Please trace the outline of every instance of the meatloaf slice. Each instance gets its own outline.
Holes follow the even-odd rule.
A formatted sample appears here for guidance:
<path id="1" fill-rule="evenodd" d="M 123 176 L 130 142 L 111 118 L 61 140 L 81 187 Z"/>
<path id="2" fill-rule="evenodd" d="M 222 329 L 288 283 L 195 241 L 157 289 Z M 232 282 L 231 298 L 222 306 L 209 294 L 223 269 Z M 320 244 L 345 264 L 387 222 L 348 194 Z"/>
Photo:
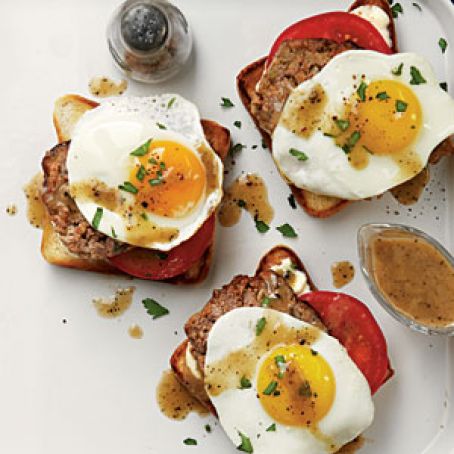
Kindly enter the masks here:
<path id="1" fill-rule="evenodd" d="M 314 310 L 304 303 L 298 300 L 292 289 L 284 278 L 271 271 L 263 271 L 253 277 L 241 275 L 237 276 L 220 290 L 215 290 L 211 298 L 202 310 L 191 317 L 185 325 L 185 330 L 191 345 L 191 351 L 203 371 L 209 333 L 215 323 L 221 316 L 234 309 L 242 307 L 261 307 L 266 296 L 272 299 L 269 307 L 292 315 L 299 319 L 325 330 L 327 330 Z"/>
<path id="2" fill-rule="evenodd" d="M 317 74 L 333 57 L 347 50 L 359 49 L 354 43 L 349 42 L 339 43 L 326 39 L 294 39 L 282 43 L 270 64 L 263 74 L 256 91 L 252 98 L 251 113 L 257 120 L 261 129 L 271 135 L 277 124 L 286 101 L 292 90 L 301 83 Z"/>
<path id="3" fill-rule="evenodd" d="M 42 166 L 44 173 L 43 194 L 42 198 L 48 212 L 52 225 L 62 241 L 70 252 L 82 258 L 97 260 L 104 260 L 114 255 L 127 250 L 128 246 L 111 238 L 92 228 L 80 211 L 69 193 L 68 175 L 66 163 L 69 146 L 69 141 L 57 145 L 47 152 L 42 162 Z"/>

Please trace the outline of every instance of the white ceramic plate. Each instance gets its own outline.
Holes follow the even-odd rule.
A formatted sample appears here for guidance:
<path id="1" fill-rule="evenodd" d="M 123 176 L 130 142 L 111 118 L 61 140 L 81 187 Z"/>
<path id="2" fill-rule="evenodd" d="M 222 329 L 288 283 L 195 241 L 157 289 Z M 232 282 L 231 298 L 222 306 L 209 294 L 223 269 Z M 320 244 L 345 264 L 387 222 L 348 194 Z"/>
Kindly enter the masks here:
<path id="1" fill-rule="evenodd" d="M 118 77 L 105 43 L 105 24 L 118 1 L 87 0 L 0 1 L 0 40 L 2 49 L 0 135 L 0 229 L 2 241 L 0 269 L 2 296 L 0 303 L 0 452 L 11 454 L 91 454 L 215 452 L 221 454 L 236 452 L 218 426 L 207 436 L 204 425 L 215 421 L 192 415 L 182 422 L 174 422 L 161 415 L 155 401 L 155 388 L 175 346 L 183 339 L 183 321 L 207 301 L 213 288 L 228 282 L 237 273 L 253 273 L 261 255 L 276 243 L 287 243 L 300 253 L 320 288 L 331 289 L 330 265 L 337 260 L 350 260 L 356 264 L 357 276 L 345 290 L 366 302 L 384 329 L 396 375 L 375 397 L 376 417 L 361 454 L 445 454 L 454 452 L 454 414 L 452 408 L 454 342 L 441 338 L 429 338 L 407 330 L 386 314 L 371 296 L 359 272 L 355 243 L 357 227 L 366 222 L 403 222 L 427 231 L 453 252 L 454 168 L 447 161 L 438 166 L 427 191 L 412 211 L 398 205 L 389 194 L 380 200 L 355 204 L 329 220 L 311 219 L 302 210 L 294 211 L 287 204 L 288 189 L 275 170 L 267 150 L 250 148 L 262 141 L 237 98 L 234 77 L 244 65 L 266 54 L 275 36 L 288 24 L 309 14 L 347 7 L 347 1 L 243 0 L 176 0 L 194 29 L 195 53 L 193 62 L 176 80 L 154 87 L 130 83 L 129 94 L 177 91 L 197 103 L 204 117 L 216 119 L 232 129 L 234 139 L 247 145 L 230 171 L 227 181 L 244 171 L 256 171 L 265 178 L 276 214 L 270 233 L 260 236 L 247 215 L 232 229 L 219 228 L 216 258 L 211 274 L 202 286 L 190 289 L 134 280 L 137 290 L 132 308 L 117 320 L 101 319 L 90 302 L 94 296 L 108 296 L 119 286 L 131 285 L 131 280 L 50 267 L 39 255 L 40 232 L 28 226 L 22 186 L 38 170 L 44 151 L 56 143 L 51 120 L 54 99 L 71 91 L 87 95 L 89 78 L 99 75 Z M 454 7 L 449 0 L 419 1 L 422 13 L 408 0 L 401 0 L 405 12 L 396 20 L 402 49 L 420 52 L 431 60 L 440 78 L 454 87 L 454 42 Z M 169 308 L 171 315 L 152 322 L 139 301 L 151 296 Z M 289 221 L 299 231 L 298 239 L 285 241 L 273 227 Z M 127 333 L 130 323 L 138 323 L 144 330 L 143 340 L 132 340 Z M 218 106 L 222 95 L 233 99 L 237 107 L 224 111 Z M 437 43 L 440 36 L 448 38 L 449 49 L 443 57 Z M 4 213 L 9 203 L 18 204 L 18 214 L 11 218 Z M 200 441 L 197 447 L 184 446 L 181 440 L 192 436 Z M 240 131 L 231 125 L 236 119 L 244 124 Z"/>

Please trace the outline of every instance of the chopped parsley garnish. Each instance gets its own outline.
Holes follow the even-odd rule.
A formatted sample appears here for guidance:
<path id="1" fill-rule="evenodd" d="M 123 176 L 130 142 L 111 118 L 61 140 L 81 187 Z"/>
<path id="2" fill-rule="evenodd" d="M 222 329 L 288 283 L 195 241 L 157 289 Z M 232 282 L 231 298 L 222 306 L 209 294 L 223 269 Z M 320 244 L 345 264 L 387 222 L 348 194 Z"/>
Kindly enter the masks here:
<path id="1" fill-rule="evenodd" d="M 248 389 L 252 387 L 251 381 L 244 376 L 243 376 L 240 381 L 240 389 Z"/>
<path id="2" fill-rule="evenodd" d="M 205 427 L 205 429 L 207 433 L 211 433 L 212 431 L 212 429 L 210 425 L 208 424 L 206 424 Z"/>
<path id="3" fill-rule="evenodd" d="M 410 83 L 412 85 L 417 85 L 424 84 L 427 82 L 424 78 L 421 73 L 415 66 L 411 66 L 410 69 L 411 78 Z"/>
<path id="4" fill-rule="evenodd" d="M 149 184 L 152 186 L 156 186 L 162 184 L 163 181 L 161 177 L 157 177 L 159 178 L 154 178 L 149 180 Z"/>
<path id="5" fill-rule="evenodd" d="M 99 226 L 103 215 L 103 208 L 99 207 L 96 210 L 96 211 L 93 218 L 92 223 L 93 228 L 98 229 Z"/>
<path id="6" fill-rule="evenodd" d="M 158 165 L 158 161 L 153 157 L 152 157 L 150 158 L 149 158 L 148 162 L 154 165 Z"/>
<path id="7" fill-rule="evenodd" d="M 442 82 L 439 84 L 440 88 L 441 88 L 445 91 L 448 91 L 448 86 L 447 82 Z"/>
<path id="8" fill-rule="evenodd" d="M 271 303 L 273 300 L 274 299 L 267 296 L 266 296 L 262 299 L 261 304 L 261 306 L 264 307 L 268 307 Z"/>
<path id="9" fill-rule="evenodd" d="M 335 121 L 336 125 L 341 131 L 345 131 L 349 128 L 350 124 L 350 121 L 348 120 L 338 119 L 336 120 Z M 332 138 L 332 135 L 328 135 L 331 136 Z"/>
<path id="10" fill-rule="evenodd" d="M 448 46 L 448 42 L 444 38 L 440 38 L 438 42 L 438 44 L 443 54 L 445 53 Z"/>
<path id="11" fill-rule="evenodd" d="M 300 161 L 304 161 L 308 160 L 308 156 L 305 153 L 294 148 L 291 148 L 289 151 L 290 154 L 295 157 Z"/>
<path id="12" fill-rule="evenodd" d="M 256 228 L 259 233 L 266 233 L 270 228 L 265 222 L 261 220 L 255 219 L 255 224 Z"/>
<path id="13" fill-rule="evenodd" d="M 221 97 L 221 101 L 222 101 L 220 105 L 222 106 L 220 107 L 229 108 L 234 107 L 234 105 L 230 99 L 225 97 Z"/>
<path id="14" fill-rule="evenodd" d="M 116 231 L 115 230 L 113 226 L 111 228 L 111 233 L 113 238 L 116 239 L 117 237 Z"/>
<path id="15" fill-rule="evenodd" d="M 232 124 L 234 124 L 234 126 L 240 129 L 242 125 L 242 122 L 240 121 L 236 121 Z"/>
<path id="16" fill-rule="evenodd" d="M 347 141 L 342 147 L 343 151 L 347 154 L 350 153 L 353 148 L 359 140 L 361 136 L 360 132 L 358 131 L 354 131 Z"/>
<path id="17" fill-rule="evenodd" d="M 392 74 L 396 76 L 400 76 L 402 75 L 402 71 L 404 66 L 404 63 L 402 63 L 397 67 L 392 70 Z"/>
<path id="18" fill-rule="evenodd" d="M 265 317 L 263 317 L 259 319 L 256 324 L 256 336 L 260 336 L 262 333 L 265 327 L 267 322 Z"/>
<path id="19" fill-rule="evenodd" d="M 155 319 L 166 315 L 169 314 L 169 310 L 161 305 L 156 301 L 150 298 L 145 298 L 147 299 L 142 300 L 142 303 L 147 310 L 147 313 Z"/>
<path id="20" fill-rule="evenodd" d="M 266 432 L 275 432 L 276 430 L 276 424 L 274 423 L 270 425 L 266 430 Z"/>
<path id="21" fill-rule="evenodd" d="M 246 207 L 246 202 L 244 200 L 240 199 L 238 199 L 237 203 L 238 207 L 242 208 Z"/>
<path id="22" fill-rule="evenodd" d="M 164 124 L 157 122 L 156 125 L 157 125 L 159 129 L 166 130 L 167 128 Z"/>
<path id="23" fill-rule="evenodd" d="M 136 178 L 140 181 L 144 181 L 143 180 L 147 172 L 146 171 L 145 167 L 142 165 L 141 165 L 138 170 L 136 174 Z"/>
<path id="24" fill-rule="evenodd" d="M 294 195 L 292 194 L 290 194 L 287 199 L 292 209 L 296 209 L 297 207 Z"/>
<path id="25" fill-rule="evenodd" d="M 161 161 L 159 164 L 160 168 L 163 170 L 165 170 L 166 166 L 165 162 Z"/>
<path id="26" fill-rule="evenodd" d="M 361 82 L 361 83 L 357 90 L 357 93 L 360 99 L 360 100 L 364 102 L 366 99 L 366 93 L 367 85 L 365 82 Z"/>
<path id="27" fill-rule="evenodd" d="M 296 232 L 292 226 L 290 224 L 286 223 L 282 225 L 275 228 L 285 237 L 290 238 L 295 238 L 298 236 Z"/>
<path id="28" fill-rule="evenodd" d="M 299 395 L 301 395 L 303 397 L 308 398 L 312 397 L 312 393 L 311 389 L 310 384 L 308 381 L 304 381 L 304 382 L 299 389 Z"/>
<path id="29" fill-rule="evenodd" d="M 168 258 L 168 254 L 164 252 L 160 251 L 155 251 L 155 255 L 161 260 L 166 260 Z"/>
<path id="30" fill-rule="evenodd" d="M 186 438 L 183 442 L 184 444 L 189 446 L 193 446 L 197 445 L 197 440 L 196 440 L 192 438 Z"/>
<path id="31" fill-rule="evenodd" d="M 138 188 L 136 187 L 131 183 L 127 181 L 125 181 L 123 185 L 119 185 L 118 187 L 119 189 L 133 194 L 137 194 L 138 192 Z"/>
<path id="32" fill-rule="evenodd" d="M 276 365 L 279 367 L 279 365 L 285 363 L 285 359 L 283 355 L 277 355 L 275 358 Z"/>
<path id="33" fill-rule="evenodd" d="M 282 379 L 286 370 L 286 366 L 285 359 L 283 355 L 279 355 L 275 357 L 275 361 L 276 365 L 279 369 L 278 378 Z"/>
<path id="34" fill-rule="evenodd" d="M 251 454 L 252 452 L 253 454 L 253 448 L 252 444 L 250 440 L 247 436 L 240 432 L 238 432 L 239 435 L 241 439 L 241 443 L 237 448 L 237 450 Z"/>
<path id="35" fill-rule="evenodd" d="M 148 153 L 150 142 L 151 144 L 152 139 L 150 139 L 130 153 L 131 156 L 136 156 L 138 157 L 143 156 Z"/>
<path id="36" fill-rule="evenodd" d="M 396 111 L 401 113 L 406 111 L 408 106 L 408 104 L 403 101 L 399 100 L 397 100 L 395 105 L 396 107 Z"/>
<path id="37" fill-rule="evenodd" d="M 176 97 L 172 97 L 169 101 L 167 105 L 167 108 L 171 108 L 175 102 L 176 101 Z"/>
<path id="38" fill-rule="evenodd" d="M 376 98 L 383 101 L 384 100 L 386 100 L 390 98 L 390 96 L 385 92 L 381 92 L 376 95 Z"/>
<path id="39" fill-rule="evenodd" d="M 230 148 L 229 153 L 232 157 L 233 156 L 237 153 L 241 151 L 242 151 L 242 149 L 246 147 L 246 146 L 240 143 L 237 143 Z"/>
<path id="40" fill-rule="evenodd" d="M 421 12 L 422 12 L 422 8 L 418 3 L 414 2 L 411 4 L 416 8 Z"/>
<path id="41" fill-rule="evenodd" d="M 401 4 L 399 3 L 395 3 L 391 8 L 391 10 L 393 18 L 397 18 L 399 14 L 403 14 L 403 9 Z"/>
<path id="42" fill-rule="evenodd" d="M 146 213 L 142 212 L 144 213 L 140 213 L 142 214 L 140 215 L 142 218 L 143 219 L 146 221 L 148 221 L 148 217 Z"/>
<path id="43" fill-rule="evenodd" d="M 268 396 L 272 394 L 276 391 L 278 384 L 276 381 L 271 381 L 268 385 L 263 392 L 264 395 L 268 395 Z"/>

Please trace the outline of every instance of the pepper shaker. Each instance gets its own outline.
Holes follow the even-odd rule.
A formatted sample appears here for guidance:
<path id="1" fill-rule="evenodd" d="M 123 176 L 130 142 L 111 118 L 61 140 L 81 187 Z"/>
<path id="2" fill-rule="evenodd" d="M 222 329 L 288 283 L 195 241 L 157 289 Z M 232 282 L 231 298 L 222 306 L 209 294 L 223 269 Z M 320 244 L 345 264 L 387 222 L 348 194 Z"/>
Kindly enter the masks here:
<path id="1" fill-rule="evenodd" d="M 107 29 L 107 38 L 110 52 L 118 66 L 132 79 L 148 83 L 155 83 L 164 81 L 177 74 L 183 67 L 191 54 L 192 46 L 192 38 L 187 21 L 179 9 L 165 0 L 126 0 L 114 13 Z"/>

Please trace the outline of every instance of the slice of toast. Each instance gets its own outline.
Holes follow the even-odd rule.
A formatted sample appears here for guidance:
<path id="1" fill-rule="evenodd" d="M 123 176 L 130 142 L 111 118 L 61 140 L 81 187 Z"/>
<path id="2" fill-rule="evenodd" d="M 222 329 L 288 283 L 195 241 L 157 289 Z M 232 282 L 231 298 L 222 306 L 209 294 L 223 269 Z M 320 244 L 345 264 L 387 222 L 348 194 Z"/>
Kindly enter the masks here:
<path id="1" fill-rule="evenodd" d="M 115 274 L 125 274 L 107 262 L 99 260 L 91 260 L 83 259 L 70 252 L 62 242 L 50 223 L 49 218 L 44 222 L 41 246 L 41 252 L 46 261 L 55 265 L 81 270 Z M 74 128 L 78 121 L 85 112 L 98 106 L 96 102 L 74 94 L 70 94 L 59 98 L 55 104 L 53 120 L 59 143 L 70 140 Z M 216 153 L 224 161 L 230 148 L 230 131 L 212 120 L 201 120 L 202 125 L 206 138 Z M 212 261 L 214 245 L 212 244 L 201 258 L 188 271 L 165 282 L 176 284 L 192 284 L 200 282 L 207 276 Z"/>
<path id="2" fill-rule="evenodd" d="M 256 89 L 257 84 L 260 80 L 265 69 L 265 64 L 268 57 L 263 57 L 241 70 L 237 77 L 237 87 L 240 98 L 243 104 L 250 115 L 268 147 L 271 151 L 272 140 L 269 134 L 261 128 L 257 120 L 251 112 L 252 99 Z M 317 194 L 307 190 L 298 188 L 290 184 L 290 188 L 296 200 L 299 204 L 309 215 L 319 218 L 326 218 L 336 214 L 352 202 L 334 197 Z M 390 20 L 389 30 L 392 42 L 392 48 L 394 52 L 398 52 L 396 29 L 391 9 L 387 0 L 356 0 L 349 9 L 349 11 L 361 6 L 377 6 L 384 10 L 388 16 Z M 429 160 L 430 164 L 435 164 L 444 156 L 454 154 L 454 145 L 452 139 L 446 139 L 433 151 Z"/>
<path id="3" fill-rule="evenodd" d="M 187 361 L 187 350 L 191 347 L 187 338 L 178 346 L 171 357 L 170 362 L 171 367 L 177 378 L 193 397 L 194 397 L 212 413 L 216 414 L 213 406 L 204 388 L 203 377 L 203 373 L 195 361 L 191 368 Z M 256 275 L 262 272 L 272 270 L 272 267 L 281 263 L 284 259 L 288 258 L 297 268 L 305 273 L 309 284 L 312 290 L 318 290 L 310 275 L 301 260 L 294 251 L 285 246 L 276 246 L 264 255 L 260 261 L 256 271 Z M 194 366 L 197 370 L 197 377 L 193 370 Z"/>

